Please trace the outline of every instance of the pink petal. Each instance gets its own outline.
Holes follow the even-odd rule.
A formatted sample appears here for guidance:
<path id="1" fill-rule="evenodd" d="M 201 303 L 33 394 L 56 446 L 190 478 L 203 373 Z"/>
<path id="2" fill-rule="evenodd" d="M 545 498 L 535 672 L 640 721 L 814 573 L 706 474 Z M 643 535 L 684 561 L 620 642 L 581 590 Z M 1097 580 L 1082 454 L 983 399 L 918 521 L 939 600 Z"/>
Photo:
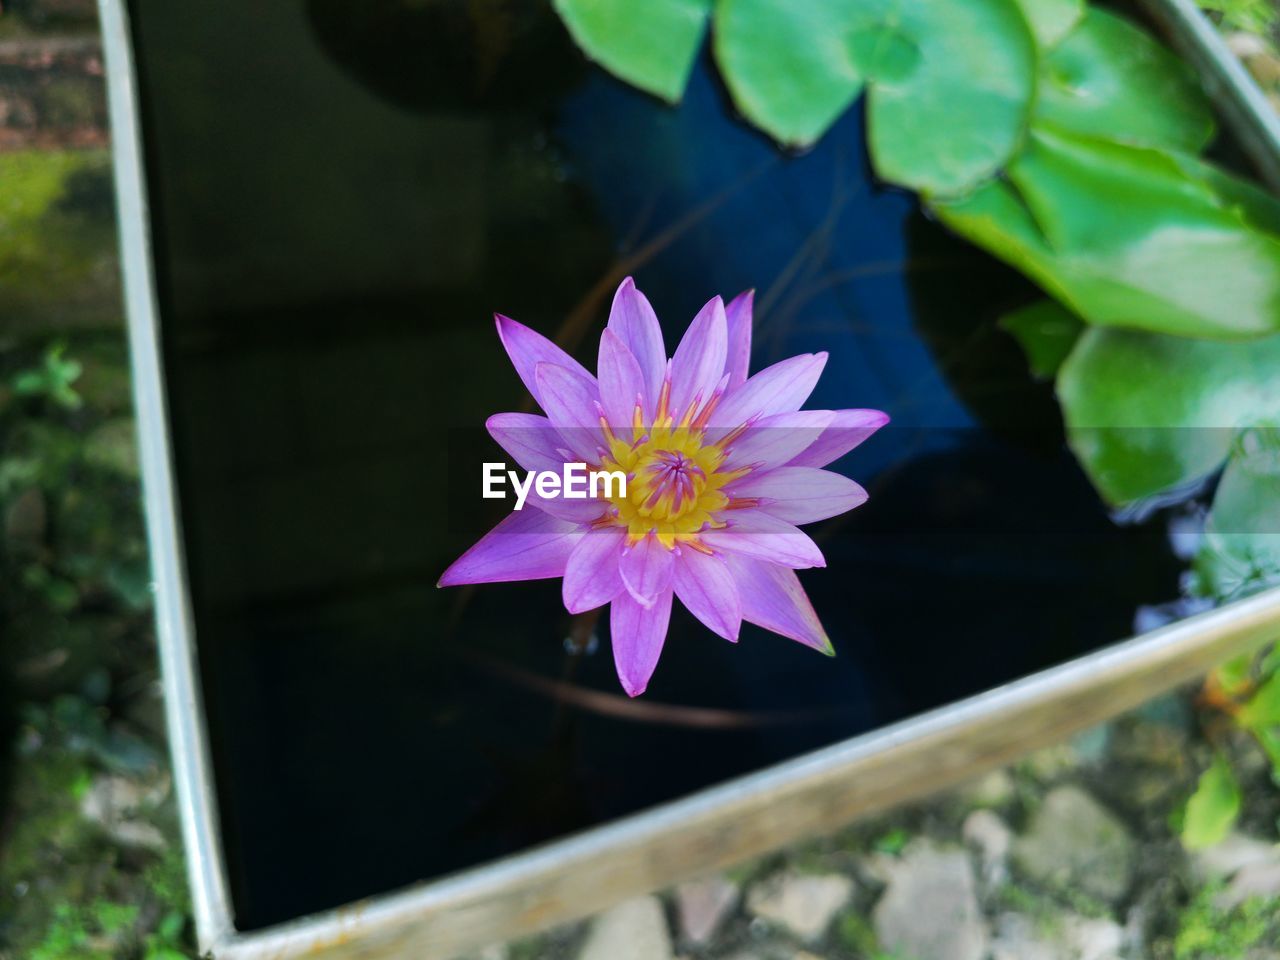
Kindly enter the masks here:
<path id="1" fill-rule="evenodd" d="M 553 363 L 582 375 L 594 383 L 594 379 L 586 369 L 557 345 L 542 335 L 518 322 L 499 314 L 495 314 L 498 335 L 523 383 L 541 407 L 542 403 L 535 377 L 536 364 L 543 362 Z"/>
<path id="2" fill-rule="evenodd" d="M 834 649 L 794 571 L 774 564 L 740 556 L 727 556 L 726 561 L 737 583 L 744 620 L 833 656 Z"/>
<path id="3" fill-rule="evenodd" d="M 621 527 L 588 529 L 569 555 L 565 571 L 562 592 L 565 607 L 571 613 L 579 613 L 599 607 L 613 600 L 625 589 L 619 573 L 619 555 L 626 537 Z"/>
<path id="4" fill-rule="evenodd" d="M 734 497 L 762 499 L 759 509 L 771 515 L 795 524 L 811 523 L 844 513 L 867 501 L 867 492 L 854 481 L 837 473 L 809 467 L 784 466 L 764 472 L 751 474 L 727 487 L 725 492 Z"/>
<path id="5" fill-rule="evenodd" d="M 539 415 L 512 412 L 493 415 L 486 422 L 486 428 L 495 441 L 526 471 L 543 470 L 560 471 L 565 459 L 559 451 L 564 445 L 557 431 L 548 419 Z"/>
<path id="6" fill-rule="evenodd" d="M 748 375 L 752 338 L 754 290 L 747 290 L 736 297 L 725 307 L 727 324 L 728 344 L 725 371 L 730 374 L 729 386 L 731 390 L 740 386 L 746 381 Z"/>
<path id="7" fill-rule="evenodd" d="M 569 555 L 582 533 L 582 527 L 533 509 L 526 509 L 508 515 L 449 567 L 440 578 L 438 586 L 452 586 L 462 584 L 530 580 L 563 576 Z"/>
<path id="8" fill-rule="evenodd" d="M 655 403 L 665 374 L 667 358 L 660 324 L 650 303 L 636 288 L 632 278 L 628 277 L 620 284 L 613 301 L 608 326 L 629 348 L 639 364 L 644 377 L 646 400 Z"/>
<path id="9" fill-rule="evenodd" d="M 692 401 L 698 396 L 705 403 L 724 375 L 727 349 L 727 324 L 724 306 L 721 298 L 717 296 L 707 303 L 695 317 L 686 331 L 672 359 L 671 409 L 678 423 Z"/>
<path id="10" fill-rule="evenodd" d="M 726 394 L 711 418 L 711 425 L 733 427 L 745 422 L 752 416 L 765 416 L 799 410 L 811 393 L 821 375 L 828 356 L 823 352 L 793 357 L 773 365 L 749 378 L 741 387 Z"/>
<path id="11" fill-rule="evenodd" d="M 713 632 L 733 642 L 737 642 L 742 618 L 741 603 L 736 585 L 725 559 L 720 556 L 710 556 L 691 549 L 683 549 L 676 562 L 673 583 L 676 595 L 688 610 Z"/>
<path id="12" fill-rule="evenodd" d="M 729 445 L 725 464 L 726 470 L 754 464 L 762 464 L 768 467 L 781 466 L 789 462 L 817 440 L 833 419 L 832 411 L 796 411 L 763 418 L 751 426 Z"/>
<path id="13" fill-rule="evenodd" d="M 601 402 L 608 421 L 615 434 L 630 441 L 631 435 L 630 430 L 637 398 L 644 396 L 646 387 L 641 369 L 637 360 L 625 343 L 611 330 L 606 328 L 601 337 L 598 360 L 598 373 Z"/>
<path id="14" fill-rule="evenodd" d="M 587 464 L 597 464 L 600 458 L 598 452 L 603 442 L 598 423 L 598 413 L 595 408 L 598 398 L 598 388 L 594 379 L 554 363 L 540 362 L 535 367 L 534 379 L 539 391 L 539 402 L 569 450 Z"/>
<path id="15" fill-rule="evenodd" d="M 663 546 L 654 534 L 648 534 L 636 544 L 623 549 L 619 565 L 622 580 L 630 594 L 637 602 L 646 607 L 652 606 L 661 595 L 670 592 L 675 558 L 673 551 Z"/>
<path id="16" fill-rule="evenodd" d="M 531 486 L 524 507 L 524 511 L 535 510 L 547 513 L 554 517 L 575 523 L 580 526 L 588 525 L 599 519 L 609 507 L 606 503 L 595 499 L 569 499 L 561 495 L 545 498 L 536 493 L 536 487 Z"/>
<path id="17" fill-rule="evenodd" d="M 809 536 L 790 523 L 756 509 L 725 511 L 719 516 L 729 524 L 725 528 L 702 531 L 698 536 L 701 541 L 715 550 L 763 560 L 793 568 L 825 567 L 825 561 L 818 547 Z"/>
<path id="18" fill-rule="evenodd" d="M 848 409 L 835 411 L 835 418 L 831 424 L 814 443 L 790 462 L 797 466 L 823 467 L 852 450 L 889 421 L 889 416 L 881 411 L 868 409 Z"/>
<path id="19" fill-rule="evenodd" d="M 610 628 L 616 669 L 623 688 L 629 696 L 634 697 L 644 693 L 661 653 L 669 622 L 673 594 L 668 590 L 649 607 L 642 606 L 627 592 L 621 592 L 611 605 Z"/>

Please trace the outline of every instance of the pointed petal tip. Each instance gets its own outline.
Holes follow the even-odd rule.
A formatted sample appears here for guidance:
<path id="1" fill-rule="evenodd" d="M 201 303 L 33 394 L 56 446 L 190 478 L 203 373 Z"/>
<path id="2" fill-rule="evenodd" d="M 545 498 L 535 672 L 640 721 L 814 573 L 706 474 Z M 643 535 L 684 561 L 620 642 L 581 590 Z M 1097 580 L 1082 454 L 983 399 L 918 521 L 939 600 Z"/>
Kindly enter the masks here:
<path id="1" fill-rule="evenodd" d="M 647 687 L 647 683 L 639 686 L 638 687 L 627 683 L 626 681 L 622 681 L 621 684 L 624 691 L 629 698 L 635 698 L 643 694 Z"/>

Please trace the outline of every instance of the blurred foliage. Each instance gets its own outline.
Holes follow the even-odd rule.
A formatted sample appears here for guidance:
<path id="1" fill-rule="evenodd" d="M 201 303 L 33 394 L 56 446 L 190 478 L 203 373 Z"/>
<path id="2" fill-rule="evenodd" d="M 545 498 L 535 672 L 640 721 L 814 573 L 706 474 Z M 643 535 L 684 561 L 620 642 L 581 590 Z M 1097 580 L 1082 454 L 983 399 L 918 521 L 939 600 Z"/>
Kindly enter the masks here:
<path id="1" fill-rule="evenodd" d="M 0 224 L 8 241 L 0 255 L 0 310 L 19 317 L 0 338 L 0 689 L 0 952 L 2 960 L 172 960 L 192 954 L 183 863 L 165 768 L 150 611 L 150 581 L 142 522 L 127 361 L 114 279 L 104 280 L 101 270 L 115 271 L 110 203 L 101 203 L 107 170 L 101 153 L 0 155 Z"/>
<path id="2" fill-rule="evenodd" d="M 1244 31 L 1265 37 L 1275 30 L 1280 22 L 1280 10 L 1272 0 L 1195 0 L 1201 9 L 1219 16 L 1221 24 L 1230 29 Z"/>
<path id="3" fill-rule="evenodd" d="M 6 317 L 4 328 L 7 335 L 38 336 L 52 329 L 111 328 L 119 324 L 119 287 L 115 248 L 110 158 L 105 151 L 18 152 L 0 154 L 0 231 L 6 240 L 0 247 L 0 313 Z"/>
<path id="4" fill-rule="evenodd" d="M 1174 957 L 1178 960 L 1237 960 L 1252 955 L 1250 951 L 1274 945 L 1280 937 L 1280 901 L 1270 898 L 1254 897 L 1235 907 L 1227 908 L 1219 904 L 1220 888 L 1210 885 L 1201 890 L 1181 916 L 1181 924 L 1174 941 Z"/>
<path id="5" fill-rule="evenodd" d="M 1241 803 L 1240 787 L 1227 759 L 1220 754 L 1200 778 L 1196 790 L 1186 805 L 1181 834 L 1184 845 L 1190 849 L 1198 849 L 1214 845 L 1225 838 L 1238 817 Z"/>

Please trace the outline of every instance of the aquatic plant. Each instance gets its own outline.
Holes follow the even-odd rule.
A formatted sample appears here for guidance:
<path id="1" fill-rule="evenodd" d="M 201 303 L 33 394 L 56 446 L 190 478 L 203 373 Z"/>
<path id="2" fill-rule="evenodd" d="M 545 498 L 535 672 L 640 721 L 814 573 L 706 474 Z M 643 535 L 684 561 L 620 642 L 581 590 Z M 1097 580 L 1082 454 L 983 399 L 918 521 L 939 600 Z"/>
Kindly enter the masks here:
<path id="1" fill-rule="evenodd" d="M 563 577 L 563 601 L 572 614 L 610 605 L 611 641 L 619 680 L 631 697 L 643 693 L 655 668 L 667 631 L 674 596 L 714 633 L 735 642 L 744 620 L 826 653 L 834 651 L 794 571 L 826 565 L 818 546 L 797 527 L 844 513 L 868 499 L 857 482 L 822 468 L 854 448 L 889 420 L 879 410 L 801 410 L 825 367 L 826 353 L 793 356 L 749 377 L 753 294 L 744 292 L 727 306 L 716 296 L 695 316 L 669 359 L 656 313 L 629 277 L 618 287 L 600 344 L 595 377 L 548 339 L 508 317 L 496 317 L 499 336 L 523 382 L 546 414 L 501 413 L 487 420 L 488 432 L 517 463 L 529 472 L 561 474 L 568 463 L 625 476 L 625 484 L 598 487 L 587 496 L 570 499 L 538 484 L 524 509 L 516 509 L 445 571 L 440 586 Z"/>
<path id="2" fill-rule="evenodd" d="M 1280 238 L 1272 204 L 1258 189 L 1199 157 L 1214 135 L 1213 115 L 1194 72 L 1133 22 L 1078 0 L 798 0 L 667 0 L 639 5 L 616 0 L 556 0 L 555 7 L 583 51 L 617 76 L 670 101 L 679 100 L 709 25 L 712 53 L 741 115 L 787 147 L 813 144 L 865 91 L 868 151 L 873 168 L 884 181 L 917 191 L 926 207 L 956 232 L 1022 271 L 1087 323 L 1221 339 L 1247 338 L 1280 330 Z"/>

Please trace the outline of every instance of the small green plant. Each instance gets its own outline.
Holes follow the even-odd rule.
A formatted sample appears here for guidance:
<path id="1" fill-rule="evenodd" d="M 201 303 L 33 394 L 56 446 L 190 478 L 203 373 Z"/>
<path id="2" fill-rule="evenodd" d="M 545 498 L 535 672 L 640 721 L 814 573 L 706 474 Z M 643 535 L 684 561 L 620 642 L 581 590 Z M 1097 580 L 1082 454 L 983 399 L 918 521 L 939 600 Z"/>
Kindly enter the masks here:
<path id="1" fill-rule="evenodd" d="M 20 371 L 12 379 L 13 392 L 20 397 L 42 397 L 67 410 L 77 410 L 82 404 L 82 399 L 73 386 L 84 370 L 78 361 L 65 359 L 66 344 L 59 341 L 46 350 L 42 363 L 36 367 Z"/>
<path id="2" fill-rule="evenodd" d="M 1273 944 L 1280 929 L 1280 911 L 1276 901 L 1265 898 L 1252 898 L 1233 908 L 1225 908 L 1219 904 L 1221 885 L 1209 885 L 1201 890 L 1184 911 L 1173 945 L 1175 960 L 1238 960 L 1255 948 Z"/>
<path id="3" fill-rule="evenodd" d="M 1227 759 L 1219 753 L 1211 766 L 1201 775 L 1196 790 L 1187 803 L 1181 829 L 1183 844 L 1190 849 L 1204 848 L 1218 843 L 1227 835 L 1239 814 L 1241 803 L 1240 789 Z"/>
<path id="4" fill-rule="evenodd" d="M 894 827 L 875 840 L 874 849 L 879 852 L 895 856 L 901 853 L 911 838 L 910 832 L 901 827 Z"/>
<path id="5" fill-rule="evenodd" d="M 1206 680 L 1201 697 L 1204 706 L 1253 736 L 1270 761 L 1273 781 L 1280 786 L 1280 648 L 1278 644 L 1262 654 L 1237 657 L 1214 670 Z M 1201 776 L 1195 791 L 1187 803 L 1180 830 L 1184 845 L 1193 849 L 1211 846 L 1226 837 L 1238 818 L 1242 808 L 1242 793 L 1227 756 L 1219 752 L 1211 765 Z"/>

